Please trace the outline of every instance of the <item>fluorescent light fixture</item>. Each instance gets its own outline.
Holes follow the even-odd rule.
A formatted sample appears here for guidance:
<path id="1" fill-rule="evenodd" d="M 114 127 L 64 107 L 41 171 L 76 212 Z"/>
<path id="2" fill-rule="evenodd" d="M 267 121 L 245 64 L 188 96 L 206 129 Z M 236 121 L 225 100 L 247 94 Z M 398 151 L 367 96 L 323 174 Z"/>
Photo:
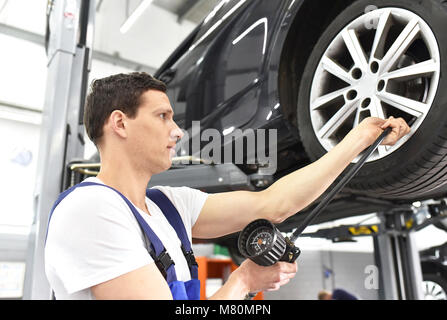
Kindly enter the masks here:
<path id="1" fill-rule="evenodd" d="M 136 21 L 141 15 L 148 7 L 153 1 L 154 0 L 142 0 L 138 7 L 135 10 L 127 19 L 123 24 L 120 29 L 120 32 L 124 34 L 125 33 L 129 30 Z"/>

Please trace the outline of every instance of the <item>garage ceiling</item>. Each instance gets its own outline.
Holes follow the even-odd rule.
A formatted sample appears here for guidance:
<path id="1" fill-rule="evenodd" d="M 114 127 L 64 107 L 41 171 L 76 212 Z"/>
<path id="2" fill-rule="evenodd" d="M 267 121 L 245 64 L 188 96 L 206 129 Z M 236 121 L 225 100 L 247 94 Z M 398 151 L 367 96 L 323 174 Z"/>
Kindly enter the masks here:
<path id="1" fill-rule="evenodd" d="M 156 69 L 189 32 L 206 17 L 221 0 L 153 0 L 151 6 L 160 10 L 146 10 L 145 14 L 146 18 L 141 18 L 124 37 L 118 30 L 126 19 L 138 6 L 142 0 L 116 0 L 112 1 L 96 0 L 96 10 L 94 58 L 101 61 L 133 70 L 151 70 Z M 0 33 L 13 37 L 43 45 L 45 32 L 47 1 L 11 0 L 0 0 Z M 168 39 L 160 38 L 153 26 L 165 24 L 171 35 Z M 154 17 L 154 12 L 164 11 L 171 14 Z M 149 48 L 156 48 L 157 55 Z M 25 5 L 29 10 L 23 11 Z"/>

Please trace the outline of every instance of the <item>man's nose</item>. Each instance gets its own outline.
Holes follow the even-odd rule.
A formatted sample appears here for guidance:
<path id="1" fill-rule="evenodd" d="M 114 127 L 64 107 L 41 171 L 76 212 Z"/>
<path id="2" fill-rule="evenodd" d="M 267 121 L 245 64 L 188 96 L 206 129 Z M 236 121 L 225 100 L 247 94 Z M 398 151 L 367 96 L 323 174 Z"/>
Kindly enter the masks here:
<path id="1" fill-rule="evenodd" d="M 175 124 L 175 128 L 171 131 L 170 136 L 171 139 L 177 141 L 181 139 L 184 135 L 183 131 Z"/>

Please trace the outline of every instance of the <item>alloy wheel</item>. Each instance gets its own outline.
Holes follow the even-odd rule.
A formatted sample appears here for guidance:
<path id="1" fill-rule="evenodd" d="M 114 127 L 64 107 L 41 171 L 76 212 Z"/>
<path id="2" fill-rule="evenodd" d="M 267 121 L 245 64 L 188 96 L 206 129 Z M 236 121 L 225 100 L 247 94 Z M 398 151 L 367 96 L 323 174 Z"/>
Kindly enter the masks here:
<path id="1" fill-rule="evenodd" d="M 432 281 L 424 281 L 423 283 L 423 287 L 425 300 L 447 300 L 447 295 L 443 288 L 437 283 Z"/>
<path id="2" fill-rule="evenodd" d="M 313 78 L 310 94 L 310 108 L 313 130 L 321 145 L 328 151 L 341 141 L 346 134 L 368 116 L 383 118 L 394 117 L 401 117 L 411 124 L 411 132 L 392 146 L 380 146 L 367 161 L 373 161 L 385 157 L 399 148 L 415 133 L 429 112 L 437 91 L 440 75 L 440 55 L 436 38 L 427 23 L 420 17 L 411 11 L 400 8 L 382 8 L 365 13 L 345 26 L 334 38 L 321 58 Z"/>

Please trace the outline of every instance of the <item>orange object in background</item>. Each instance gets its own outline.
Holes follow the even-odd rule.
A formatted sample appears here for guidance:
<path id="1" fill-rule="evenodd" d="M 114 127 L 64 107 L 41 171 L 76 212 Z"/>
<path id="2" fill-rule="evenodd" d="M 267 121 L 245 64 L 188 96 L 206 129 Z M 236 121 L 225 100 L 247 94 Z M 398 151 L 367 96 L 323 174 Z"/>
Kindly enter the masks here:
<path id="1" fill-rule="evenodd" d="M 215 258 L 211 258 L 204 256 L 197 256 L 196 260 L 198 264 L 198 277 L 201 283 L 200 294 L 200 300 L 206 300 L 206 280 L 212 278 L 221 278 L 224 283 L 227 279 L 230 273 L 234 271 L 238 266 L 229 258 L 225 259 Z M 263 300 L 263 292 L 259 292 L 254 298 L 254 300 Z"/>

